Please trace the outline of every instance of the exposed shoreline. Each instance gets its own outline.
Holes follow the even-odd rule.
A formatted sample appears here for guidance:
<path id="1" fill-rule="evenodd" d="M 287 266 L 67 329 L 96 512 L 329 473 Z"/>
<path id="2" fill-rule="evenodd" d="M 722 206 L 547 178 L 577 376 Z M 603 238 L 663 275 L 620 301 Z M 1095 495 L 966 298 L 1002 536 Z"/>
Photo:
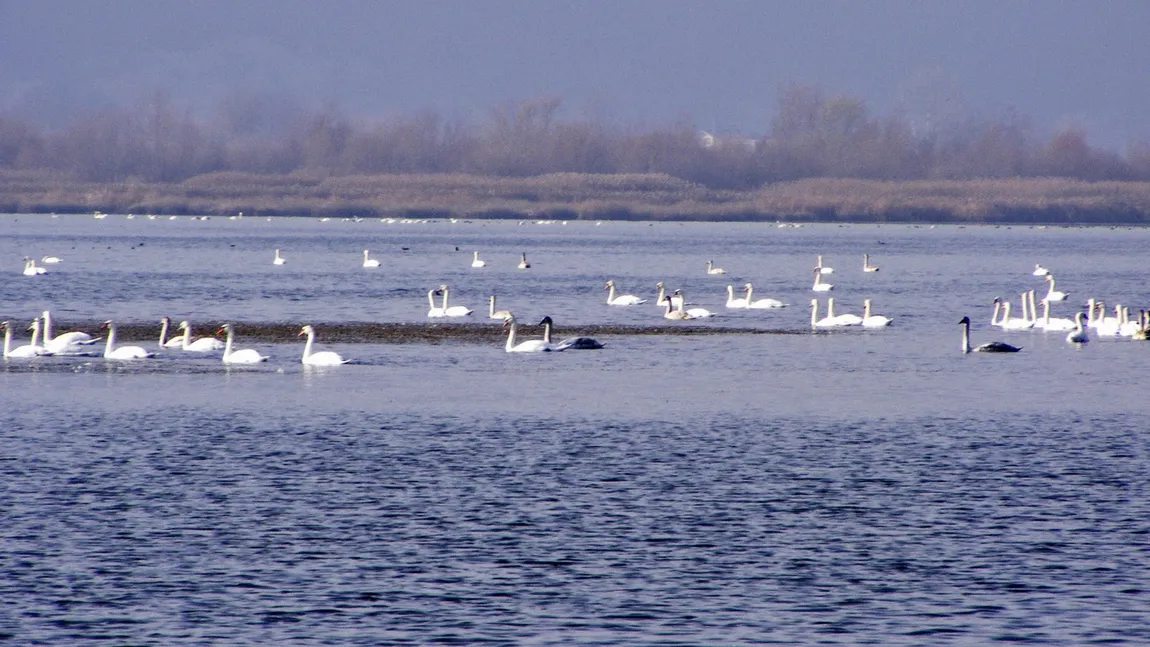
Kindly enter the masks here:
<path id="1" fill-rule="evenodd" d="M 712 189 L 667 175 L 599 175 L 566 173 L 520 178 L 507 178 L 453 174 L 348 176 L 211 173 L 176 183 L 142 182 L 90 183 L 47 172 L 0 171 L 0 212 L 34 214 L 122 213 L 172 215 L 336 217 L 771 222 L 1096 225 L 1150 225 L 1150 182 L 1089 182 L 1058 178 L 946 181 L 890 181 L 839 179 L 813 179 L 776 183 L 745 191 Z"/>

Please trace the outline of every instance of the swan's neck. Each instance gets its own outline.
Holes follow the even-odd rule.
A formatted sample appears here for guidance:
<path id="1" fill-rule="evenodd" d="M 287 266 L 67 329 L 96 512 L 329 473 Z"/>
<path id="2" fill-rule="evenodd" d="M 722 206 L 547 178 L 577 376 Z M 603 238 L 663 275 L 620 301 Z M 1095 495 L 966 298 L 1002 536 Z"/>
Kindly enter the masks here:
<path id="1" fill-rule="evenodd" d="M 428 292 L 429 307 L 433 310 L 437 308 L 434 301 L 434 289 Z"/>
<path id="2" fill-rule="evenodd" d="M 511 322 L 509 326 L 508 336 L 506 344 L 506 350 L 511 351 L 514 347 L 515 343 L 515 339 L 517 327 L 517 323 Z"/>
<path id="3" fill-rule="evenodd" d="M 661 303 L 665 295 L 665 287 L 661 284 L 657 286 L 657 300 Z"/>
<path id="4" fill-rule="evenodd" d="M 1001 302 L 997 300 L 994 303 L 994 309 L 992 315 L 991 325 L 994 326 L 1000 325 L 1001 322 L 999 318 L 999 315 L 1001 311 Z"/>
<path id="5" fill-rule="evenodd" d="M 613 302 L 615 298 L 616 294 L 614 283 L 608 286 L 608 294 L 607 301 L 609 304 Z"/>
<path id="6" fill-rule="evenodd" d="M 864 301 L 864 311 L 863 318 L 868 320 L 871 316 L 871 303 L 869 299 Z"/>
<path id="7" fill-rule="evenodd" d="M 105 349 L 105 354 L 106 356 L 111 354 L 114 348 L 116 331 L 113 324 L 108 324 L 108 332 Z"/>
<path id="8" fill-rule="evenodd" d="M 812 300 L 811 305 L 811 327 L 815 329 L 817 321 L 818 305 L 817 300 Z"/>
<path id="9" fill-rule="evenodd" d="M 5 327 L 4 345 L 3 352 L 3 357 L 8 357 L 10 352 L 10 348 L 12 336 L 12 331 L 10 327 Z"/>
<path id="10" fill-rule="evenodd" d="M 971 348 L 969 338 L 969 323 L 963 323 L 962 326 L 963 330 L 962 337 L 962 347 L 963 353 L 967 353 L 971 352 Z"/>
<path id="11" fill-rule="evenodd" d="M 225 348 L 223 354 L 225 357 L 230 355 L 232 352 L 234 332 L 230 326 L 225 329 L 226 337 L 225 344 Z"/>
<path id="12" fill-rule="evenodd" d="M 834 316 L 834 305 L 833 298 L 828 298 L 827 311 L 827 317 L 833 320 Z"/>
<path id="13" fill-rule="evenodd" d="M 495 313 L 496 301 L 496 297 L 494 295 L 489 298 L 489 316 L 494 319 Z"/>
<path id="14" fill-rule="evenodd" d="M 190 325 L 184 327 L 182 338 L 182 348 L 187 349 L 191 343 L 192 331 Z"/>
<path id="15" fill-rule="evenodd" d="M 444 288 L 443 290 L 442 307 L 445 313 L 448 307 L 449 288 Z"/>
<path id="16" fill-rule="evenodd" d="M 34 348 L 39 345 L 40 326 L 39 320 L 37 319 L 32 321 L 32 331 L 31 344 Z"/>
<path id="17" fill-rule="evenodd" d="M 1048 325 L 1050 320 L 1050 314 L 1049 301 L 1043 301 L 1043 306 L 1044 312 L 1043 319 L 1044 323 Z M 1034 294 L 1031 294 L 1032 299 Z M 1033 309 L 1033 303 L 1032 306 Z"/>
<path id="18" fill-rule="evenodd" d="M 544 343 L 551 344 L 551 323 L 544 323 L 543 339 Z"/>
<path id="19" fill-rule="evenodd" d="M 44 333 L 45 339 L 52 339 L 52 329 L 50 316 L 48 311 L 44 311 L 43 315 L 44 323 Z"/>
<path id="20" fill-rule="evenodd" d="M 303 358 L 306 360 L 311 354 L 315 335 L 314 331 L 308 331 L 307 336 L 303 353 Z"/>
<path id="21" fill-rule="evenodd" d="M 753 287 L 749 284 L 745 288 L 745 298 L 749 305 L 752 300 L 753 291 Z"/>
<path id="22" fill-rule="evenodd" d="M 159 345 L 163 348 L 167 340 L 167 335 L 169 328 L 169 321 L 165 319 L 161 321 L 161 328 L 159 340 Z"/>

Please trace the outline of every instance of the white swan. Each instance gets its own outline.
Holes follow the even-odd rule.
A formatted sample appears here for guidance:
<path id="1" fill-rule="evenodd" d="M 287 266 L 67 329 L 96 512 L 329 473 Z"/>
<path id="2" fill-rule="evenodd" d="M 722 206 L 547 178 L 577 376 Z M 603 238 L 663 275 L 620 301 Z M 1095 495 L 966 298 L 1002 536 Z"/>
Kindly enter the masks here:
<path id="1" fill-rule="evenodd" d="M 268 356 L 260 355 L 255 349 L 239 349 L 233 350 L 234 332 L 234 326 L 230 323 L 224 323 L 216 334 L 225 334 L 226 338 L 224 351 L 221 359 L 224 364 L 256 364 L 267 360 Z"/>
<path id="2" fill-rule="evenodd" d="M 43 323 L 44 345 L 53 354 L 72 354 L 84 351 L 82 347 L 94 344 L 100 338 L 93 338 L 89 334 L 77 331 L 68 332 L 52 337 L 52 322 L 50 312 L 46 310 L 42 312 Z"/>
<path id="3" fill-rule="evenodd" d="M 744 287 L 745 297 L 747 304 L 745 307 L 751 309 L 771 309 L 784 308 L 786 304 L 778 300 L 769 298 L 761 299 L 757 301 L 753 300 L 753 287 L 751 283 L 746 283 Z"/>
<path id="4" fill-rule="evenodd" d="M 47 269 L 36 265 L 34 259 L 28 257 L 24 257 L 24 266 L 22 274 L 26 276 L 34 276 L 47 273 Z"/>
<path id="5" fill-rule="evenodd" d="M 827 328 L 837 327 L 839 325 L 830 317 L 818 318 L 818 299 L 811 299 L 810 303 L 811 307 L 811 325 L 812 329 Z"/>
<path id="6" fill-rule="evenodd" d="M 1061 291 L 1055 290 L 1055 280 L 1053 274 L 1047 274 L 1045 280 L 1049 282 L 1048 294 L 1042 299 L 1045 301 L 1061 301 L 1066 299 L 1068 294 Z"/>
<path id="7" fill-rule="evenodd" d="M 815 268 L 814 273 L 814 282 L 812 290 L 816 292 L 825 292 L 833 289 L 833 284 L 823 283 L 821 281 L 821 277 L 822 273 L 819 268 Z"/>
<path id="8" fill-rule="evenodd" d="M 674 320 L 688 320 L 693 318 L 680 308 L 681 309 L 673 309 L 671 296 L 665 296 L 663 300 L 665 307 L 664 318 Z"/>
<path id="9" fill-rule="evenodd" d="M 54 264 L 62 262 L 62 258 L 55 256 L 45 256 L 41 258 L 41 262 L 47 264 Z"/>
<path id="10" fill-rule="evenodd" d="M 107 329 L 107 338 L 103 357 L 107 359 L 124 360 L 129 360 L 150 358 L 156 355 L 139 346 L 127 346 L 115 347 L 116 328 L 112 321 L 104 321 L 103 328 Z"/>
<path id="11" fill-rule="evenodd" d="M 865 253 L 864 254 L 863 272 L 877 272 L 880 268 L 876 266 L 871 265 L 869 261 L 869 255 Z"/>
<path id="12" fill-rule="evenodd" d="M 684 312 L 693 319 L 713 317 L 716 313 L 702 307 L 697 307 L 685 308 L 686 302 L 685 297 L 680 290 L 676 290 L 674 294 L 670 296 L 673 305 L 677 296 L 678 298 L 678 303 L 677 307 L 679 311 Z"/>
<path id="13" fill-rule="evenodd" d="M 708 260 L 706 264 L 707 274 L 710 275 L 717 275 L 726 274 L 727 272 L 724 268 L 714 267 L 713 260 Z"/>
<path id="14" fill-rule="evenodd" d="M 496 304 L 496 296 L 492 294 L 489 298 L 489 318 L 493 319 L 504 320 L 511 316 L 511 312 L 508 310 L 495 310 Z"/>
<path id="15" fill-rule="evenodd" d="M 518 269 L 527 269 L 531 267 L 531 265 L 528 261 L 525 253 L 521 253 L 521 259 L 518 265 Z"/>
<path id="16" fill-rule="evenodd" d="M 1119 335 L 1121 321 L 1117 315 L 1120 311 L 1121 306 L 1116 304 L 1115 308 L 1116 316 L 1111 317 L 1105 315 L 1105 304 L 1099 301 L 1094 303 L 1090 313 L 1098 312 L 1097 316 L 1091 316 L 1088 326 L 1094 328 L 1098 336 L 1113 337 Z"/>
<path id="17" fill-rule="evenodd" d="M 481 268 L 486 266 L 486 261 L 480 260 L 478 251 L 474 251 L 473 256 L 473 260 L 470 267 L 477 268 Z"/>
<path id="18" fill-rule="evenodd" d="M 835 315 L 834 310 L 834 298 L 827 298 L 827 317 L 835 321 L 837 326 L 853 326 L 862 324 L 863 318 L 855 314 L 847 313 Z"/>
<path id="19" fill-rule="evenodd" d="M 465 306 L 448 306 L 449 292 L 448 285 L 442 284 L 439 289 L 443 296 L 442 301 L 443 316 L 450 317 L 458 317 L 471 315 L 473 311 Z"/>
<path id="20" fill-rule="evenodd" d="M 1119 336 L 1132 337 L 1137 331 L 1141 329 L 1141 322 L 1130 321 L 1129 314 L 1130 311 L 1128 306 L 1122 306 L 1119 327 Z"/>
<path id="21" fill-rule="evenodd" d="M 161 327 L 158 345 L 162 348 L 182 348 L 184 341 L 181 335 L 175 335 L 170 338 L 167 337 L 170 326 L 170 317 L 164 316 L 161 320 Z"/>
<path id="22" fill-rule="evenodd" d="M 380 266 L 380 261 L 377 259 L 371 259 L 369 256 L 369 250 L 365 249 L 363 252 L 363 257 L 364 259 L 362 265 L 365 268 L 376 268 Z"/>
<path id="23" fill-rule="evenodd" d="M 830 274 L 834 273 L 834 269 L 828 266 L 824 266 L 822 256 L 818 254 L 817 259 L 817 263 L 815 269 L 821 274 Z"/>
<path id="24" fill-rule="evenodd" d="M 1035 326 L 1047 331 L 1063 332 L 1073 330 L 1077 327 L 1074 320 L 1063 318 L 1050 317 L 1050 301 L 1042 301 L 1043 315 L 1038 321 Z M 1036 294 L 1032 289 L 1029 293 L 1032 311 L 1035 306 L 1034 299 Z"/>
<path id="25" fill-rule="evenodd" d="M 554 351 L 589 349 L 601 349 L 605 346 L 593 338 L 581 336 L 566 338 L 553 346 Z M 552 343 L 551 335 L 553 322 L 550 316 L 546 316 L 539 322 L 544 328 L 543 341 L 549 344 Z"/>
<path id="26" fill-rule="evenodd" d="M 224 349 L 224 343 L 213 337 L 204 337 L 194 340 L 191 339 L 192 335 L 192 330 L 189 321 L 185 320 L 180 322 L 177 328 L 184 332 L 176 338 L 180 343 L 178 347 L 183 351 L 198 352 L 209 352 Z"/>
<path id="27" fill-rule="evenodd" d="M 647 301 L 631 294 L 616 295 L 616 287 L 612 279 L 605 282 L 605 289 L 609 290 L 607 298 L 607 304 L 614 306 L 629 306 L 641 304 Z"/>
<path id="28" fill-rule="evenodd" d="M 726 304 L 726 308 L 742 309 L 746 308 L 748 304 L 748 301 L 746 297 L 738 299 L 734 298 L 734 289 L 732 285 L 727 286 L 728 297 Z M 744 294 L 745 292 L 745 286 L 744 288 Z"/>
<path id="29" fill-rule="evenodd" d="M 505 348 L 505 352 L 549 352 L 553 350 L 553 345 L 542 339 L 525 341 L 518 344 L 515 343 L 515 339 L 517 330 L 517 324 L 513 315 L 505 320 L 503 326 L 509 328 Z"/>
<path id="30" fill-rule="evenodd" d="M 892 319 L 888 317 L 880 315 L 873 315 L 871 312 L 871 299 L 864 299 L 864 312 L 861 326 L 869 328 L 876 328 L 888 326 L 892 323 Z"/>
<path id="31" fill-rule="evenodd" d="M 1082 344 L 1090 341 L 1089 335 L 1084 327 L 1082 320 L 1083 312 L 1075 312 L 1075 323 L 1076 329 L 1068 333 L 1065 340 L 1069 343 Z"/>
<path id="32" fill-rule="evenodd" d="M 660 281 L 656 283 L 657 292 L 656 303 L 659 307 L 663 307 L 663 301 L 666 296 L 664 283 Z M 678 307 L 684 304 L 684 300 L 680 293 L 671 294 L 672 304 L 674 307 Z"/>
<path id="33" fill-rule="evenodd" d="M 962 341 L 962 347 L 963 353 L 980 352 L 1000 353 L 1017 352 L 1021 350 L 1021 348 L 997 341 L 984 343 L 972 348 L 970 344 L 969 335 L 969 331 L 970 321 L 969 317 L 965 316 L 958 322 L 963 326 Z"/>
<path id="34" fill-rule="evenodd" d="M 328 351 L 312 352 L 316 331 L 312 325 L 304 325 L 297 336 L 306 335 L 306 340 L 301 362 L 306 365 L 321 366 L 331 366 L 343 364 L 349 361 L 344 359 L 338 354 L 332 351 Z"/>
<path id="35" fill-rule="evenodd" d="M 273 260 L 273 265 L 284 265 L 287 260 L 280 255 L 280 250 L 276 248 Z"/>
<path id="36" fill-rule="evenodd" d="M 40 331 L 40 325 L 39 318 L 35 318 L 31 324 L 32 336 L 29 344 L 19 346 L 14 349 L 10 349 L 12 338 L 12 331 L 9 321 L 0 322 L 0 328 L 4 328 L 4 338 L 3 358 L 26 358 L 52 355 L 53 353 L 43 346 L 38 344 L 38 338 Z"/>
<path id="37" fill-rule="evenodd" d="M 430 318 L 441 318 L 446 316 L 444 309 L 436 304 L 434 297 L 442 291 L 438 288 L 433 288 L 427 292 L 429 306 L 429 310 L 427 316 Z"/>
<path id="38" fill-rule="evenodd" d="M 999 325 L 1005 330 L 1026 330 L 1033 327 L 1033 322 L 1025 318 L 1010 318 L 1011 305 L 1009 301 L 1002 303 L 1003 315 Z"/>
<path id="39" fill-rule="evenodd" d="M 1035 264 L 1035 268 L 1031 275 L 1043 277 L 1050 274 L 1050 270 L 1044 267 L 1039 264 Z"/>

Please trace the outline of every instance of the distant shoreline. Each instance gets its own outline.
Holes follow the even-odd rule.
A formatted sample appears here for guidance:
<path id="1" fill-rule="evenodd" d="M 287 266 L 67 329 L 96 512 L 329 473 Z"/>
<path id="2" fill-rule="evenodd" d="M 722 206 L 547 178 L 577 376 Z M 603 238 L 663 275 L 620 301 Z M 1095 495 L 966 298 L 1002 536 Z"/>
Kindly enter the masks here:
<path id="1" fill-rule="evenodd" d="M 812 179 L 770 184 L 754 190 L 716 190 L 663 174 L 595 175 L 570 173 L 514 178 L 452 174 L 332 176 L 302 174 L 270 175 L 224 172 L 197 176 L 178 183 L 132 181 L 111 183 L 81 182 L 50 172 L 0 171 L 0 212 L 38 214 L 126 213 L 164 215 L 355 217 L 753 222 L 780 222 L 1089 225 L 1150 225 L 1150 182 L 1090 182 L 1059 178 L 947 181 L 889 181 L 841 179 Z"/>

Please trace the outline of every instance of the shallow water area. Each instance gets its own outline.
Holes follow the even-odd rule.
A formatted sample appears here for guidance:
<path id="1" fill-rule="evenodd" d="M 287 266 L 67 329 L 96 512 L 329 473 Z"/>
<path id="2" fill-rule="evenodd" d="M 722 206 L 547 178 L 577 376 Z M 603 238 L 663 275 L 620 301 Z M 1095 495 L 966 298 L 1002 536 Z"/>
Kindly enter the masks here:
<path id="1" fill-rule="evenodd" d="M 1145 644 L 1150 641 L 1147 583 L 1150 451 L 1141 382 L 1150 344 L 1110 338 L 1072 347 L 1059 333 L 990 329 L 990 300 L 1045 286 L 1028 272 L 1041 261 L 1075 300 L 1056 307 L 1066 317 L 1089 296 L 1135 306 L 1150 303 L 1144 266 L 1150 231 L 1121 229 L 605 223 L 434 222 L 106 218 L 4 215 L 0 244 L 11 278 L 0 283 L 2 318 L 24 323 L 46 308 L 63 322 L 81 321 L 235 320 L 240 344 L 271 356 L 263 365 L 225 367 L 217 356 L 168 351 L 135 363 L 62 356 L 0 362 L 0 540 L 0 641 L 15 644 L 884 644 Z M 600 324 L 675 326 L 652 301 L 656 281 L 683 288 L 690 300 L 722 314 L 699 325 L 789 334 L 621 335 L 602 338 L 603 350 L 505 354 L 501 324 L 478 317 L 490 293 L 527 323 L 550 314 L 559 328 Z M 323 322 L 425 322 L 427 290 L 442 283 L 476 312 L 467 321 L 490 328 L 490 339 L 441 343 L 324 343 Z M 817 253 L 833 268 L 835 304 L 858 314 L 864 297 L 896 321 L 889 329 L 809 333 L 810 272 Z M 302 344 L 245 340 L 243 322 L 316 323 L 320 345 L 353 361 L 329 368 L 301 366 Z M 780 311 L 725 311 L 725 285 L 747 283 L 792 305 Z M 999 338 L 1024 347 L 1014 355 L 961 354 L 957 319 L 971 315 L 975 342 Z M 20 277 L 18 258 L 52 253 L 64 258 L 43 277 Z M 607 278 L 651 301 L 627 309 L 604 304 Z M 359 267 L 364 247 L 383 262 L 378 271 Z M 708 277 L 702 266 L 711 258 L 731 274 Z M 468 267 L 475 248 L 489 261 L 483 270 Z M 861 272 L 863 251 L 882 271 Z M 270 265 L 277 246 L 289 261 Z M 525 251 L 533 267 L 514 267 Z"/>

